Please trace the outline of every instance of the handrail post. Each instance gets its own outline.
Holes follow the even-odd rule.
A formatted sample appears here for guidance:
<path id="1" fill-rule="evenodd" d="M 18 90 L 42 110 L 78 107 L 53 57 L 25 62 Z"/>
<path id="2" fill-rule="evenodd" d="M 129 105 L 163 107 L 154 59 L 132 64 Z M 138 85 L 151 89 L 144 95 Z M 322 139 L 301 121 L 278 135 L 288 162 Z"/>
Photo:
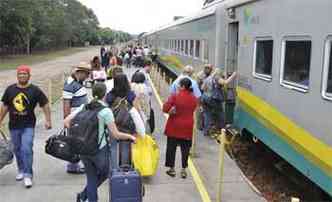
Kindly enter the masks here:
<path id="1" fill-rule="evenodd" d="M 219 168 L 218 185 L 217 197 L 217 202 L 221 202 L 222 200 L 222 193 L 223 185 L 222 187 L 223 182 L 224 168 L 224 164 L 225 146 L 225 139 L 226 131 L 227 130 L 223 129 L 221 131 L 220 141 L 219 152 Z"/>
<path id="2" fill-rule="evenodd" d="M 52 95 L 53 97 L 52 92 L 52 79 L 49 79 L 48 86 L 48 96 L 50 108 L 52 108 L 52 101 L 53 103 Z"/>
<path id="3" fill-rule="evenodd" d="M 194 114 L 194 121 L 193 132 L 192 141 L 192 145 L 190 153 L 193 158 L 196 157 L 196 145 L 197 141 L 196 141 L 198 133 L 197 130 L 197 109 Z"/>

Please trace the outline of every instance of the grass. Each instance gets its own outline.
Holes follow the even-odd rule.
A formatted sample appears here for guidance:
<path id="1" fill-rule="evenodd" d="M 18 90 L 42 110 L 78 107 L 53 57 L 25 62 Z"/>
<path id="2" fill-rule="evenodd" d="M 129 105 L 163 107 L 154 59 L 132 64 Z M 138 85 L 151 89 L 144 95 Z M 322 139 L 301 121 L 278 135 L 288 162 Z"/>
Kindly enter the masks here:
<path id="1" fill-rule="evenodd" d="M 0 71 L 3 70 L 14 69 L 18 66 L 22 64 L 32 65 L 33 64 L 44 62 L 50 60 L 56 59 L 56 58 L 69 55 L 80 52 L 88 49 L 86 48 L 69 48 L 63 50 L 46 52 L 33 54 L 29 55 L 18 55 L 10 56 L 0 57 Z"/>
<path id="2" fill-rule="evenodd" d="M 182 70 L 184 66 L 181 60 L 175 56 L 169 55 L 171 56 L 163 56 L 162 55 L 161 60 L 164 62 L 170 67 L 177 72 L 181 72 L 181 70 Z"/>

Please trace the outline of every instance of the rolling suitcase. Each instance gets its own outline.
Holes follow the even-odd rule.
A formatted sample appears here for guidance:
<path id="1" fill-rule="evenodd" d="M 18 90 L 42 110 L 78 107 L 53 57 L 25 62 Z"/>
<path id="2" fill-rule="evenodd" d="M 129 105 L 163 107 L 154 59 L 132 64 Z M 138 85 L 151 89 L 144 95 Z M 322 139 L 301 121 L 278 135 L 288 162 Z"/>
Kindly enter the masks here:
<path id="1" fill-rule="evenodd" d="M 119 141 L 119 148 L 118 152 L 119 156 L 118 160 L 119 162 L 119 168 L 111 170 L 110 175 L 110 191 L 109 202 L 143 202 L 144 188 L 142 183 L 142 179 L 139 173 L 133 168 L 131 160 L 131 142 L 127 141 Z M 122 154 L 124 149 L 129 149 L 129 159 L 124 159 Z"/>

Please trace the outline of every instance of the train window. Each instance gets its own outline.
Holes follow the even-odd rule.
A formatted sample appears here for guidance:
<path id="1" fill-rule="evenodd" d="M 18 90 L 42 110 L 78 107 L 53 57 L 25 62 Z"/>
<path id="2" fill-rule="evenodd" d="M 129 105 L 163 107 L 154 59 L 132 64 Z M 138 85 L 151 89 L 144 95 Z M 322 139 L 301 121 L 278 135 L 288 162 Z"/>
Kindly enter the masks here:
<path id="1" fill-rule="evenodd" d="M 265 80 L 271 80 L 273 59 L 273 40 L 256 40 L 256 41 L 254 49 L 254 76 Z"/>
<path id="2" fill-rule="evenodd" d="M 188 53 L 189 47 L 188 49 L 189 45 L 189 40 L 185 40 L 185 54 L 188 55 Z"/>
<path id="3" fill-rule="evenodd" d="M 208 41 L 207 40 L 203 40 L 203 59 L 206 63 L 208 61 L 209 57 L 209 48 Z"/>
<path id="4" fill-rule="evenodd" d="M 180 53 L 181 51 L 181 40 L 177 40 L 178 45 L 177 46 L 177 52 Z"/>
<path id="5" fill-rule="evenodd" d="M 194 40 L 190 40 L 190 45 L 189 50 L 190 56 L 193 56 L 194 48 Z"/>
<path id="6" fill-rule="evenodd" d="M 332 37 L 329 37 L 329 39 L 327 41 L 325 49 L 325 56 L 324 69 L 323 88 L 323 97 L 327 99 L 332 100 Z"/>
<path id="7" fill-rule="evenodd" d="M 281 80 L 282 84 L 286 87 L 290 87 L 293 89 L 305 92 L 309 89 L 310 68 L 311 58 L 311 40 L 285 40 L 282 47 L 283 49 L 282 73 L 281 76 L 282 76 Z"/>
<path id="8" fill-rule="evenodd" d="M 200 57 L 200 40 L 196 40 L 195 43 L 195 57 L 198 58 Z"/>
<path id="9" fill-rule="evenodd" d="M 184 40 L 181 40 L 181 53 L 184 53 Z"/>

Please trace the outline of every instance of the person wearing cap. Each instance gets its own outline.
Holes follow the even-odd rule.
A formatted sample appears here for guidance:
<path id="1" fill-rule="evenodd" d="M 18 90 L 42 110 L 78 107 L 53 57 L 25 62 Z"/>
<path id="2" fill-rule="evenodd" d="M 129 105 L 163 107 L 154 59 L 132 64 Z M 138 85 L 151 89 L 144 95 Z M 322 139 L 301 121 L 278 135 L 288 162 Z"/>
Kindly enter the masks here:
<path id="1" fill-rule="evenodd" d="M 48 99 L 41 89 L 37 86 L 30 83 L 29 82 L 31 75 L 31 68 L 25 65 L 22 65 L 17 68 L 17 83 L 13 84 L 6 88 L 1 100 L 2 102 L 0 112 L 0 126 L 7 113 L 9 112 L 9 127 L 14 154 L 15 155 L 18 169 L 18 173 L 16 177 L 16 181 L 23 181 L 26 188 L 30 188 L 32 186 L 33 170 L 33 145 L 36 122 L 36 116 L 34 112 L 36 106 L 39 104 L 43 111 L 45 116 L 45 129 L 52 129 L 50 108 Z"/>
<path id="2" fill-rule="evenodd" d="M 64 119 L 72 112 L 74 111 L 82 105 L 88 103 L 88 98 L 87 91 L 83 84 L 83 83 L 89 76 L 91 69 L 91 68 L 90 64 L 83 62 L 80 63 L 80 64 L 74 67 L 74 71 L 72 75 L 67 79 L 64 85 L 63 92 L 63 115 Z M 83 174 L 85 169 L 81 167 L 80 163 L 72 164 L 74 163 L 68 163 L 67 166 L 67 171 L 68 173 L 79 174 Z"/>
<path id="3" fill-rule="evenodd" d="M 170 94 L 175 94 L 179 91 L 180 85 L 179 86 L 180 81 L 184 78 L 188 78 L 191 80 L 193 91 L 194 96 L 197 98 L 201 97 L 201 92 L 199 88 L 197 83 L 192 77 L 194 70 L 192 66 L 188 65 L 186 66 L 185 66 L 181 75 L 177 77 L 177 79 L 171 84 L 170 89 Z"/>

